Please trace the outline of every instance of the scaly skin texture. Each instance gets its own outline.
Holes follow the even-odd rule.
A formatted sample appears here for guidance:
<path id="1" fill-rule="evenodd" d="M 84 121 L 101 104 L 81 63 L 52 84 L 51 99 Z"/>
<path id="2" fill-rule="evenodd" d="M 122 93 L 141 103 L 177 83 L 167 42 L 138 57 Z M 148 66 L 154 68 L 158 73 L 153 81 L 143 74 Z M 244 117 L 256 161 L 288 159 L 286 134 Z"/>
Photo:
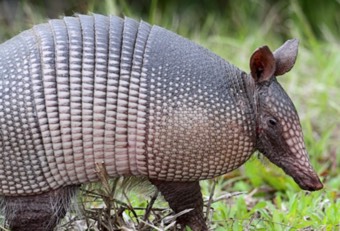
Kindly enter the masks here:
<path id="1" fill-rule="evenodd" d="M 235 169 L 244 163 L 255 150 L 256 138 L 254 107 L 249 92 L 249 77 L 243 72 L 207 50 L 165 29 L 127 18 L 80 15 L 76 18 L 67 17 L 62 20 L 52 20 L 48 23 L 36 26 L 0 46 L 0 78 L 2 90 L 0 94 L 1 141 L 2 147 L 0 166 L 0 193 L 9 196 L 39 194 L 68 185 L 99 181 L 94 169 L 97 163 L 103 164 L 111 177 L 135 175 L 166 181 L 194 181 L 215 177 Z"/>
<path id="2" fill-rule="evenodd" d="M 302 131 L 298 116 L 293 104 L 275 78 L 289 71 L 294 65 L 297 53 L 297 40 L 290 40 L 273 53 L 265 46 L 255 51 L 250 59 L 250 76 L 244 72 L 207 50 L 167 30 L 127 18 L 79 15 L 58 20 L 51 20 L 47 23 L 35 26 L 10 40 L 0 46 L 0 193 L 13 203 L 6 203 L 6 211 L 15 211 L 15 201 L 26 201 L 34 209 L 39 198 L 62 197 L 61 188 L 99 180 L 95 165 L 100 163 L 111 177 L 126 176 L 147 176 L 164 195 L 175 212 L 192 207 L 193 211 L 178 220 L 183 226 L 188 225 L 195 230 L 206 230 L 202 213 L 202 200 L 197 181 L 215 177 L 237 168 L 247 161 L 256 148 L 293 178 L 302 189 L 317 190 L 322 188 L 322 184 L 310 164 L 304 144 Z M 15 215 L 8 213 L 10 220 L 16 220 Z M 189 192 L 193 197 L 187 198 Z"/>
<path id="3" fill-rule="evenodd" d="M 244 163 L 255 150 L 255 117 L 253 105 L 247 89 L 249 79 L 245 73 L 198 46 L 171 33 L 167 34 L 167 39 L 155 39 L 163 37 L 164 29 L 155 28 L 154 33 L 150 34 L 149 39 L 153 43 L 147 43 L 146 52 L 147 56 L 145 66 L 149 70 L 148 87 L 148 99 L 150 99 L 148 106 L 146 145 L 147 174 L 149 178 L 167 181 L 191 181 L 215 177 L 235 169 Z"/>
<path id="4" fill-rule="evenodd" d="M 30 196 L 8 197 L 4 198 L 5 213 L 6 217 L 10 230 L 15 231 L 53 231 L 55 227 L 58 223 L 65 215 L 67 211 L 70 204 L 72 198 L 75 194 L 77 186 L 69 186 L 57 189 L 41 195 L 37 196 Z"/>

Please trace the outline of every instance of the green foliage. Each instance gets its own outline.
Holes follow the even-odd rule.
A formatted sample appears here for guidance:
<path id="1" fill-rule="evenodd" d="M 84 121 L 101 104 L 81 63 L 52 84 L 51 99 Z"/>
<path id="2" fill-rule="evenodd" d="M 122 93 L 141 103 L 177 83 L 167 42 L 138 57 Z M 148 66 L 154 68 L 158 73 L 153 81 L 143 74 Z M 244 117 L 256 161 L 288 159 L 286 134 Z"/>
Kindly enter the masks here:
<path id="1" fill-rule="evenodd" d="M 163 26 L 191 39 L 210 49 L 245 71 L 249 70 L 248 63 L 250 55 L 256 47 L 267 44 L 273 49 L 281 45 L 285 39 L 293 37 L 299 38 L 300 44 L 298 60 L 293 70 L 279 79 L 295 103 L 301 119 L 308 151 L 313 165 L 325 183 L 325 189 L 319 192 L 307 193 L 300 190 L 293 180 L 284 174 L 281 170 L 264 160 L 254 157 L 238 170 L 218 179 L 215 187 L 212 206 L 212 217 L 209 221 L 210 226 L 216 230 L 340 230 L 340 176 L 339 172 L 340 160 L 340 149 L 338 145 L 340 138 L 340 77 L 337 69 L 340 65 L 340 1 L 292 0 L 287 1 L 261 0 L 230 1 L 218 0 L 214 1 L 208 0 L 201 1 L 189 0 L 162 1 L 158 0 L 144 1 L 105 0 L 101 1 L 71 1 L 51 13 L 44 1 L 27 1 L 21 0 L 11 18 L 0 17 L 0 40 L 2 41 L 36 23 L 44 21 L 47 15 L 71 15 L 75 12 L 94 12 L 108 14 L 125 15 Z M 139 193 L 130 193 L 128 197 L 134 207 L 146 207 L 147 203 L 139 201 Z M 202 181 L 203 196 L 210 197 L 213 181 Z M 126 201 L 124 215 L 131 216 L 130 220 L 137 222 Z M 144 211 L 137 210 L 136 215 L 141 217 Z M 157 206 L 164 207 L 164 202 L 158 202 Z M 101 207 L 104 202 L 98 202 Z M 157 212 L 152 217 L 157 218 Z M 92 206 L 99 206 L 95 202 Z"/>

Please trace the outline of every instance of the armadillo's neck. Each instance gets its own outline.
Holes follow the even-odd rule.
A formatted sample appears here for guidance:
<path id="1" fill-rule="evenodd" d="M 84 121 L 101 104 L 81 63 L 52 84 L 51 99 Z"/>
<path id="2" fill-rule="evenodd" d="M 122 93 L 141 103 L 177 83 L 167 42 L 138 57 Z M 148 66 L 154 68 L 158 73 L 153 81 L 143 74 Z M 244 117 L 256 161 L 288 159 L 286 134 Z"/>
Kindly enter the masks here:
<path id="1" fill-rule="evenodd" d="M 253 113 L 255 122 L 256 122 L 258 113 L 257 112 L 257 104 L 258 98 L 257 100 L 258 94 L 257 96 L 257 91 L 254 79 L 251 76 L 251 75 L 244 72 L 242 72 L 241 76 L 242 76 L 241 78 L 244 84 L 244 86 L 248 101 L 250 109 Z"/>
<path id="2" fill-rule="evenodd" d="M 256 84 L 251 74 L 246 74 L 244 71 L 242 74 L 242 78 L 244 82 L 245 89 L 247 94 L 247 98 L 249 103 L 250 110 L 252 111 L 253 117 L 253 125 L 255 129 L 254 137 L 256 142 L 258 141 L 258 122 L 259 124 L 258 99 L 259 95 L 258 94 L 258 89 L 256 86 Z M 257 149 L 257 143 L 255 146 L 255 149 Z"/>

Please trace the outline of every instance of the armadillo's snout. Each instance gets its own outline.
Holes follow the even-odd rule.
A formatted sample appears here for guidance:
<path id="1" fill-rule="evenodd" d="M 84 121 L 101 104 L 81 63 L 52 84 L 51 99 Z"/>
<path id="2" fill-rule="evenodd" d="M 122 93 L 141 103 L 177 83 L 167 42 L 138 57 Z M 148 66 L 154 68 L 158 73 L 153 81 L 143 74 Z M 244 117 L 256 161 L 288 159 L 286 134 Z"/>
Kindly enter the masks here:
<path id="1" fill-rule="evenodd" d="M 315 191 L 319 190 L 323 188 L 323 185 L 320 180 L 318 176 L 316 174 L 312 176 L 306 176 L 301 178 L 299 177 L 293 177 L 296 182 L 300 187 L 302 189 L 310 191 Z"/>
<path id="2" fill-rule="evenodd" d="M 314 179 L 304 184 L 305 185 L 300 185 L 301 188 L 305 190 L 311 191 L 315 191 L 319 190 L 323 188 L 323 184 L 321 183 L 320 179 L 316 178 L 317 179 Z"/>
<path id="3" fill-rule="evenodd" d="M 293 178 L 300 187 L 302 189 L 310 191 L 314 191 L 322 189 L 323 185 L 320 180 L 317 174 L 312 166 L 307 152 L 304 144 L 303 139 L 302 131 L 300 125 L 295 127 L 299 128 L 294 131 L 295 137 L 286 134 L 285 139 L 287 145 L 286 148 L 288 149 L 282 159 L 281 159 L 284 171 Z"/>
<path id="4" fill-rule="evenodd" d="M 319 190 L 323 188 L 323 185 L 320 180 L 318 176 L 312 167 L 309 163 L 309 161 L 306 165 L 300 166 L 302 165 L 296 165 L 296 161 L 295 163 L 290 163 L 285 166 L 282 166 L 283 170 L 294 179 L 301 189 L 307 190 L 310 191 L 314 191 Z"/>

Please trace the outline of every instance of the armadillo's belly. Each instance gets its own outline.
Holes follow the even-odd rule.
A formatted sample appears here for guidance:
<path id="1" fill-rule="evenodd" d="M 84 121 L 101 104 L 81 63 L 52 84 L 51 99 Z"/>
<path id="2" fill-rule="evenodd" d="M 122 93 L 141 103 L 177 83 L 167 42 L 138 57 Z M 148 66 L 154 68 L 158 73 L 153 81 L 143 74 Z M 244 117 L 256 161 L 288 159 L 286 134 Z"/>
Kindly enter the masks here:
<path id="1" fill-rule="evenodd" d="M 139 23 L 127 18 L 96 16 L 67 17 L 62 20 L 53 20 L 23 33 L 0 46 L 0 195 L 24 195 L 39 193 L 67 185 L 98 181 L 98 166 L 112 177 L 126 175 L 140 175 L 162 180 L 194 180 L 210 178 L 235 169 L 248 159 L 254 148 L 254 114 L 249 105 L 240 71 L 208 51 L 172 33 L 158 27 L 151 27 L 143 22 Z"/>

